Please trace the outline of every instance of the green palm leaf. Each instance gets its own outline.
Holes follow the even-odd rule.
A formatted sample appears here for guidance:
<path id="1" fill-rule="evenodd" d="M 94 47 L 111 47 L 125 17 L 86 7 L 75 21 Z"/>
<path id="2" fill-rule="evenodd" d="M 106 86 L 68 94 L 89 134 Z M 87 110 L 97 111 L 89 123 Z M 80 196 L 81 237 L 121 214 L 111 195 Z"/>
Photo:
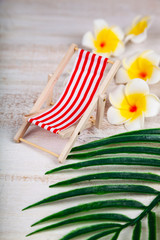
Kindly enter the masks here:
<path id="1" fill-rule="evenodd" d="M 108 209 L 112 208 L 129 209 L 145 209 L 146 206 L 143 204 L 135 200 L 121 199 L 110 199 L 112 200 L 99 201 L 91 202 L 72 207 L 52 214 L 40 220 L 33 224 L 31 225 L 34 226 L 41 223 L 59 218 L 62 218 L 79 213 L 86 212 L 99 209 Z"/>
<path id="2" fill-rule="evenodd" d="M 138 221 L 135 225 L 133 232 L 132 239 L 133 240 L 140 240 L 141 232 L 141 221 Z"/>
<path id="3" fill-rule="evenodd" d="M 49 174 L 57 172 L 64 170 L 71 169 L 78 169 L 88 167 L 96 166 L 113 165 L 132 165 L 157 167 L 160 167 L 160 160 L 156 159 L 158 158 L 139 157 L 131 157 L 125 156 L 127 157 L 113 157 L 99 158 L 81 162 L 70 164 L 64 165 L 53 169 L 46 172 L 45 174 Z"/>
<path id="4" fill-rule="evenodd" d="M 102 180 L 109 179 L 125 179 L 136 180 L 151 181 L 156 182 L 160 182 L 160 176 L 155 174 L 149 173 L 145 173 L 127 172 L 106 172 L 104 173 L 98 173 L 86 175 L 81 176 L 67 180 L 59 182 L 55 184 L 49 186 L 49 187 L 53 187 L 58 186 L 56 187 L 62 186 L 64 186 L 68 185 L 85 181 L 90 180 L 88 181 L 100 179 Z"/>
<path id="5" fill-rule="evenodd" d="M 60 239 L 61 240 L 68 240 L 81 235 L 84 234 L 92 232 L 99 230 L 110 228 L 116 228 L 121 226 L 121 224 L 111 223 L 101 223 L 103 224 L 98 224 L 85 227 L 76 229 L 76 230 L 71 231 L 71 232 Z"/>
<path id="6" fill-rule="evenodd" d="M 118 231 L 119 233 L 119 229 L 113 229 L 109 230 L 103 231 L 88 238 L 86 239 L 89 240 L 96 240 L 108 235 L 109 235 Z"/>
<path id="7" fill-rule="evenodd" d="M 114 147 L 102 149 L 96 150 L 93 151 L 76 154 L 72 154 L 68 155 L 67 159 L 86 159 L 97 156 L 101 155 L 101 156 L 105 154 L 117 154 L 121 153 L 134 154 L 132 153 L 141 154 L 147 154 L 156 155 L 160 156 L 160 147 L 138 146 L 123 146 L 125 145 L 118 147 Z"/>
<path id="8" fill-rule="evenodd" d="M 137 136 L 138 139 L 138 135 L 145 136 L 143 135 L 147 135 L 151 137 L 152 137 L 152 135 L 158 136 L 160 133 L 160 128 L 156 128 L 154 129 L 146 129 L 133 131 L 117 134 L 109 137 L 94 141 L 90 142 L 91 143 L 83 144 L 83 145 L 72 148 L 71 152 L 72 151 L 78 151 L 91 148 L 95 147 L 97 144 L 103 146 L 107 144 L 104 144 L 105 142 L 108 143 L 110 142 L 112 138 L 116 138 L 124 136 L 125 137 L 130 136 L 128 137 Z"/>
<path id="9" fill-rule="evenodd" d="M 151 194 L 153 194 L 154 195 L 159 193 L 158 191 L 152 188 L 147 186 L 137 185 L 99 185 L 101 186 L 96 186 L 86 187 L 68 191 L 54 195 L 51 196 L 33 204 L 23 209 L 24 210 L 28 209 L 32 207 L 51 202 L 53 202 L 64 199 L 78 196 L 87 195 L 93 195 L 91 194 L 101 195 L 111 193 L 125 193 L 123 192 L 130 193 Z"/>
<path id="10" fill-rule="evenodd" d="M 148 240 L 156 240 L 156 214 L 153 212 L 149 212 L 148 217 L 148 229 L 149 231 L 148 236 Z"/>
<path id="11" fill-rule="evenodd" d="M 32 235 L 36 233 L 52 229 L 65 225 L 73 223 L 81 222 L 96 221 L 114 221 L 129 222 L 131 220 L 130 218 L 126 216 L 121 214 L 107 213 L 101 213 L 99 214 L 95 214 L 85 215 L 78 217 L 76 217 L 61 221 L 57 223 L 53 224 L 50 225 L 39 229 L 27 235 L 28 236 Z"/>
<path id="12" fill-rule="evenodd" d="M 120 233 L 120 231 L 117 231 L 113 237 L 112 236 L 111 240 L 117 240 Z"/>
<path id="13" fill-rule="evenodd" d="M 74 147 L 71 151 L 71 152 L 78 151 L 86 150 L 94 148 L 103 147 L 112 144 L 129 143 L 133 143 L 133 142 L 137 143 L 141 142 L 145 143 L 150 142 L 148 143 L 160 142 L 160 135 L 158 134 L 137 134 L 133 135 L 123 135 L 111 137 L 106 138 L 99 140 L 83 145 L 76 147 Z"/>

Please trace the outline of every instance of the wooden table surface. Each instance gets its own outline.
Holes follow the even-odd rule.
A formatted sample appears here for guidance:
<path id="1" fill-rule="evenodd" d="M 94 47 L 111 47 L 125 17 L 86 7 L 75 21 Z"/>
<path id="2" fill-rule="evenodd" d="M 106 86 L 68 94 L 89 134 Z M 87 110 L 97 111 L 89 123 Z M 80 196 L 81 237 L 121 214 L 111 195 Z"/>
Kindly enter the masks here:
<path id="1" fill-rule="evenodd" d="M 59 165 L 53 157 L 47 154 L 23 144 L 17 144 L 13 142 L 13 137 L 22 122 L 22 115 L 28 113 L 36 99 L 44 87 L 47 81 L 47 74 L 53 72 L 70 44 L 73 42 L 81 46 L 81 41 L 83 34 L 87 31 L 92 29 L 94 19 L 99 18 L 103 18 L 107 20 L 109 24 L 116 24 L 124 28 L 129 25 L 135 16 L 141 14 L 148 14 L 154 16 L 154 22 L 148 34 L 148 38 L 144 43 L 136 45 L 129 44 L 123 56 L 128 56 L 136 51 L 142 51 L 148 49 L 152 49 L 160 54 L 160 46 L 159 42 L 160 38 L 160 0 L 120 0 L 71 0 L 62 0 L 58 1 L 54 0 L 0 0 L 0 85 L 1 89 L 0 94 L 0 131 L 1 137 L 0 146 L 1 150 L 0 171 L 0 190 L 1 194 L 0 205 L 0 240 L 21 240 L 25 239 L 25 235 L 31 231 L 30 226 L 32 223 L 41 218 L 66 207 L 76 205 L 82 201 L 81 198 L 68 201 L 63 201 L 47 206 L 36 208 L 23 212 L 20 210 L 24 207 L 43 198 L 60 191 L 60 188 L 52 189 L 48 188 L 49 184 L 53 183 L 59 180 L 67 179 L 68 173 L 66 172 L 49 176 L 44 176 L 44 172 Z M 65 142 L 46 131 L 40 131 L 40 129 L 32 127 L 26 134 L 26 138 L 41 145 L 46 146 L 52 150 L 61 151 L 62 146 Z M 124 126 L 117 126 L 109 125 L 105 117 L 101 131 L 94 128 L 84 131 L 80 136 L 76 144 L 80 144 L 121 132 L 125 131 Z M 57 240 L 70 230 L 75 228 L 75 226 L 67 226 L 53 231 L 47 232 L 30 237 L 29 239 L 48 240 Z M 71 69 L 72 63 L 71 62 L 55 87 L 54 96 L 54 100 L 56 100 L 65 84 L 65 78 Z M 155 118 L 147 118 L 145 125 L 146 128 L 153 127 L 160 127 L 160 114 Z M 152 92 L 156 93 L 160 98 L 160 82 L 151 87 Z M 122 239 L 130 240 L 128 232 L 122 234 Z M 152 198 L 148 196 L 143 200 L 146 204 L 150 202 Z M 71 171 L 68 176 L 77 176 L 77 171 Z M 110 86 L 109 91 L 115 86 L 114 81 Z M 160 189 L 155 183 L 150 185 L 154 187 Z M 138 195 L 135 199 L 142 199 Z M 142 239 L 146 239 L 145 233 Z M 82 200 L 87 202 L 87 198 Z M 110 166 L 109 170 L 114 169 Z M 135 210 L 134 215 L 138 214 Z M 108 101 L 106 109 L 109 105 Z M 53 146 L 53 141 L 56 142 Z"/>

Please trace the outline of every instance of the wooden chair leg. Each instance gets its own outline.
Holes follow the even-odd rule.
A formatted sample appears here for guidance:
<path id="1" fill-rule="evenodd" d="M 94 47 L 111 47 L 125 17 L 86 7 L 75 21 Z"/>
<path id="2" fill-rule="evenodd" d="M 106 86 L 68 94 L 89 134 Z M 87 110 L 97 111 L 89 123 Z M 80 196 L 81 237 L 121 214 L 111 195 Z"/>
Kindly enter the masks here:
<path id="1" fill-rule="evenodd" d="M 49 106 L 53 105 L 53 88 L 52 91 L 49 93 L 48 98 L 46 102 L 47 106 Z M 48 74 L 48 82 L 49 82 L 53 75 L 54 74 Z"/>
<path id="2" fill-rule="evenodd" d="M 68 155 L 76 140 L 78 136 L 78 134 L 74 131 L 69 140 L 65 146 L 61 154 L 59 155 L 58 160 L 60 163 L 64 163 Z"/>
<path id="3" fill-rule="evenodd" d="M 100 94 L 97 105 L 96 120 L 96 126 L 99 130 L 102 126 L 102 120 L 103 122 L 105 108 L 106 98 L 105 94 L 101 95 Z"/>
<path id="4" fill-rule="evenodd" d="M 20 142 L 20 138 L 22 138 L 29 127 L 31 123 L 29 122 L 24 121 L 22 125 L 14 137 L 14 141 L 18 143 Z"/>

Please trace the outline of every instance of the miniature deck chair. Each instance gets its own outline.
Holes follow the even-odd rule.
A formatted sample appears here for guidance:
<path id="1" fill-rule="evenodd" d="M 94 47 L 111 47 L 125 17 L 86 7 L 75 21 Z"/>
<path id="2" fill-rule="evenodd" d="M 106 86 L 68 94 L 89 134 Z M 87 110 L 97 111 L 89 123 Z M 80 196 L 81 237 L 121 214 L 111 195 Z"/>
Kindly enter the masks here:
<path id="1" fill-rule="evenodd" d="M 14 138 L 15 142 L 24 142 L 40 149 L 53 155 L 58 158 L 59 162 L 64 162 L 73 145 L 81 131 L 86 128 L 91 126 L 94 122 L 93 117 L 90 116 L 97 105 L 97 111 L 95 125 L 100 129 L 104 113 L 105 101 L 105 94 L 108 84 L 113 78 L 117 71 L 120 65 L 120 61 L 116 60 L 114 63 L 103 57 L 89 52 L 82 49 L 78 49 L 77 45 L 72 44 L 53 75 L 50 78 L 45 88 L 36 102 L 30 113 Z M 60 155 L 43 148 L 24 139 L 23 136 L 27 130 L 31 123 L 61 136 L 62 137 L 70 137 L 65 147 Z M 78 50 L 78 54 L 67 84 L 59 100 L 51 107 L 47 110 L 40 109 L 45 102 L 51 102 L 51 97 L 55 83 L 56 83 L 64 68 L 74 53 L 74 52 Z M 103 82 L 101 82 L 107 63 L 112 63 L 112 66 Z M 77 122 L 77 125 L 72 125 Z"/>

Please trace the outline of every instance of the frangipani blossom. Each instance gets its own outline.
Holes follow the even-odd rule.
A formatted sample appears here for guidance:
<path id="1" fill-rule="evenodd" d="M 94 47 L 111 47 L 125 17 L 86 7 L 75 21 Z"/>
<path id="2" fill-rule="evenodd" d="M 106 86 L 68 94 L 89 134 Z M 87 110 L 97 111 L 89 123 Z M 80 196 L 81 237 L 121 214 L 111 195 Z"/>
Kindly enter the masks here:
<path id="1" fill-rule="evenodd" d="M 151 24 L 151 17 L 149 16 L 145 16 L 143 17 L 139 16 L 135 18 L 133 22 L 131 27 L 127 29 L 125 41 L 125 43 L 129 41 L 130 40 L 134 43 L 140 43 L 144 41 L 147 37 L 147 31 Z"/>
<path id="2" fill-rule="evenodd" d="M 147 82 L 149 84 L 154 84 L 160 81 L 160 67 L 159 69 L 160 56 L 155 53 L 154 51 L 151 50 L 145 51 L 140 54 L 137 54 L 130 58 L 122 60 L 122 66 L 117 73 L 116 78 L 116 82 L 119 83 L 124 83 L 129 82 L 133 79 L 136 78 L 140 78 Z"/>
<path id="3" fill-rule="evenodd" d="M 102 19 L 98 19 L 94 21 L 94 33 L 93 35 L 91 31 L 87 32 L 83 37 L 82 41 L 82 45 L 93 50 L 96 53 L 103 56 L 108 57 L 111 55 L 118 56 L 124 51 L 124 45 L 122 41 L 124 37 L 124 35 L 121 29 L 117 26 L 113 26 L 109 27 L 107 23 L 103 20 Z"/>
<path id="4" fill-rule="evenodd" d="M 137 130 L 143 128 L 144 124 L 144 117 L 151 117 L 155 116 L 159 113 L 160 107 L 160 101 L 156 95 L 152 94 L 149 93 L 149 88 L 147 83 L 141 79 L 137 78 L 128 83 L 125 87 L 124 85 L 119 85 L 114 91 L 109 94 L 109 98 L 110 102 L 112 105 L 108 110 L 107 115 L 108 121 L 112 124 L 117 124 L 115 125 L 124 124 L 127 129 L 130 130 Z"/>

